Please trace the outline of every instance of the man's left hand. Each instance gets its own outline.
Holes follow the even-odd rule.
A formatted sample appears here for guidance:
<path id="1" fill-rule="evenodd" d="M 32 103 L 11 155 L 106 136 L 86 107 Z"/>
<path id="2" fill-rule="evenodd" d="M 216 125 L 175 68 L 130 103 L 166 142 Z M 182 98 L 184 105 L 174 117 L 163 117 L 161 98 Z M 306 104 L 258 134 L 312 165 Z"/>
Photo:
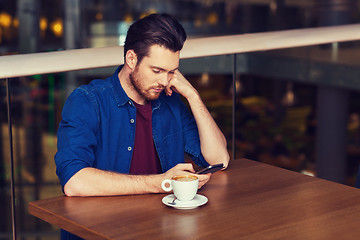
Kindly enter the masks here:
<path id="1" fill-rule="evenodd" d="M 166 94 L 169 96 L 171 96 L 173 92 L 174 91 L 180 94 L 187 99 L 189 99 L 193 96 L 198 95 L 198 93 L 197 91 L 190 83 L 180 72 L 179 70 L 176 70 L 173 75 L 165 89 Z"/>

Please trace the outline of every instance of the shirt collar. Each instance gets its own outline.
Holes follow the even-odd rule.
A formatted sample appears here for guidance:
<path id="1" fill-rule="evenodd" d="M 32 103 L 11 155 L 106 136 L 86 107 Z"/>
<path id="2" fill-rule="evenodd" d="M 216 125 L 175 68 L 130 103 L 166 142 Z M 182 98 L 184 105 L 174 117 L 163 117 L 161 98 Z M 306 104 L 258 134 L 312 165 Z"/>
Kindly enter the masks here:
<path id="1" fill-rule="evenodd" d="M 113 86 L 114 95 L 116 102 L 118 106 L 122 106 L 123 105 L 130 101 L 130 99 L 126 94 L 120 83 L 119 79 L 118 74 L 121 70 L 123 66 L 124 65 L 120 65 L 111 77 L 111 81 Z"/>

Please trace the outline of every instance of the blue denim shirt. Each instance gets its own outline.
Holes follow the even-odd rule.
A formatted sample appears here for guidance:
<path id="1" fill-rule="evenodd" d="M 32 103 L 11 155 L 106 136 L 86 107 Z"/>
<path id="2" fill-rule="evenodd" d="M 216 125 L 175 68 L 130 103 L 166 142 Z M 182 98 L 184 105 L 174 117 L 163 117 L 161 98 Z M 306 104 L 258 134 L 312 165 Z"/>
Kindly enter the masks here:
<path id="1" fill-rule="evenodd" d="M 62 117 L 57 134 L 58 142 L 58 150 L 55 156 L 56 172 L 63 187 L 75 173 L 83 168 L 90 167 L 122 173 L 129 173 L 134 144 L 136 120 L 136 109 L 131 99 L 127 96 L 120 83 L 117 73 L 122 69 L 121 65 L 110 78 L 103 80 L 93 80 L 90 84 L 81 86 L 72 92 L 68 98 L 63 108 Z M 176 93 L 169 97 L 163 92 L 157 100 L 152 101 L 152 128 L 155 147 L 158 154 L 163 173 L 177 164 L 184 162 L 185 152 L 189 154 L 198 166 L 209 166 L 201 154 L 198 130 L 194 119 L 191 113 Z"/>

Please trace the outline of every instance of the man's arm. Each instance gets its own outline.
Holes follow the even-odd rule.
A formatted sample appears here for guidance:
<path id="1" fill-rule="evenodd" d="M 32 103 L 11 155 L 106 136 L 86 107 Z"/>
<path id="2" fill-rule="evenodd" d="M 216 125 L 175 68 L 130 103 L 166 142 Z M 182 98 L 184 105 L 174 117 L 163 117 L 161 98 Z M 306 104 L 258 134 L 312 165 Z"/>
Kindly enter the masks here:
<path id="1" fill-rule="evenodd" d="M 173 176 L 187 174 L 195 172 L 192 165 L 188 163 L 186 164 L 179 164 L 169 170 L 166 173 L 153 175 L 130 175 L 113 172 L 105 171 L 90 167 L 81 169 L 81 170 L 71 177 L 64 187 L 64 191 L 67 196 L 99 196 L 122 195 L 134 194 L 157 193 L 164 192 L 161 187 L 161 182 L 165 179 L 169 179 Z M 199 179 L 199 188 L 201 188 L 205 183 L 209 181 L 211 173 L 204 175 L 196 175 Z"/>
<path id="2" fill-rule="evenodd" d="M 225 138 L 223 134 L 207 109 L 200 96 L 198 92 L 185 78 L 177 69 L 169 82 L 169 83 L 165 90 L 168 95 L 172 95 L 172 91 L 176 91 L 186 98 L 189 103 L 191 109 L 195 119 L 199 132 L 201 148 L 201 151 L 206 161 L 211 165 L 219 163 L 223 163 L 227 167 L 230 158 L 227 149 L 227 143 Z"/>

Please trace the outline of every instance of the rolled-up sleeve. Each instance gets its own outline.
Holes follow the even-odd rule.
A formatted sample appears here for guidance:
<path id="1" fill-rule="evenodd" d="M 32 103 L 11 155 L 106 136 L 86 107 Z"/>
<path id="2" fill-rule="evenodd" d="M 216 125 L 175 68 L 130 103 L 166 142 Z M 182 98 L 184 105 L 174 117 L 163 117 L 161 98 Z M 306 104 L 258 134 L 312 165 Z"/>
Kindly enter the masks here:
<path id="1" fill-rule="evenodd" d="M 96 99 L 90 95 L 90 93 L 84 89 L 78 88 L 69 96 L 63 108 L 62 115 L 62 119 L 60 123 L 57 135 L 57 146 L 58 150 L 55 156 L 56 172 L 63 187 L 72 176 L 80 170 L 84 168 L 93 166 L 95 159 L 95 151 L 97 143 L 96 134 L 99 124 L 99 116 L 96 109 Z"/>

